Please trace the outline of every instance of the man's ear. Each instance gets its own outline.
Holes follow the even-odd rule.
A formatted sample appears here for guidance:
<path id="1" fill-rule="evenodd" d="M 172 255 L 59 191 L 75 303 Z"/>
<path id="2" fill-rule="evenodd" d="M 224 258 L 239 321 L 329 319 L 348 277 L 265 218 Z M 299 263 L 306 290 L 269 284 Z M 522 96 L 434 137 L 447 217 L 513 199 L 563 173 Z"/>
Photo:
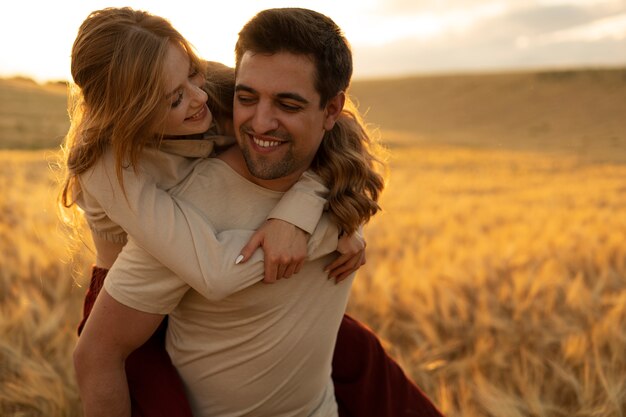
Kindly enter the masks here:
<path id="1" fill-rule="evenodd" d="M 336 121 L 340 116 L 344 106 L 346 98 L 345 93 L 342 91 L 332 98 L 327 103 L 324 111 L 325 115 L 324 126 L 324 130 L 329 131 L 334 127 Z"/>

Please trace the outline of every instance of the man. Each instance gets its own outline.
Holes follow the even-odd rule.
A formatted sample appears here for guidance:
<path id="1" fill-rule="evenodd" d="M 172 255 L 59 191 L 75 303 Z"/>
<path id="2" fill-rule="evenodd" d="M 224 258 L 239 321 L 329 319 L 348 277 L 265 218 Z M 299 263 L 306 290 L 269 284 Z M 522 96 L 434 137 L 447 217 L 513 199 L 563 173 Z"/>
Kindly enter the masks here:
<path id="1" fill-rule="evenodd" d="M 338 412 L 331 377 L 331 361 L 336 335 L 344 313 L 352 277 L 338 285 L 325 279 L 324 266 L 330 261 L 327 257 L 305 263 L 298 277 L 269 286 L 259 283 L 218 301 L 204 298 L 201 287 L 169 273 L 131 240 L 111 271 L 79 343 L 79 350 L 88 352 L 90 368 L 78 370 L 79 382 L 89 380 L 89 373 L 98 377 L 85 389 L 98 396 L 91 409 L 86 407 L 87 415 L 127 415 L 130 409 L 124 374 L 124 358 L 150 336 L 165 314 L 169 314 L 167 349 L 185 384 L 195 416 L 253 415 L 258 416 L 336 416 Z M 310 167 L 331 185 L 330 212 L 350 233 L 377 211 L 376 200 L 384 183 L 372 168 L 373 155 L 368 150 L 367 135 L 359 135 L 358 120 L 343 111 L 352 70 L 351 51 L 336 24 L 323 15 L 303 9 L 275 9 L 260 13 L 244 27 L 236 47 L 237 65 L 234 124 L 238 143 L 218 157 L 204 161 L 185 182 L 172 191 L 176 198 L 190 202 L 206 214 L 218 231 L 257 228 L 284 192 Z M 347 190 L 353 194 L 346 202 L 335 202 L 331 197 Z M 324 245 L 337 236 L 321 236 Z M 105 336 L 96 329 L 109 329 Z"/>
<path id="2" fill-rule="evenodd" d="M 325 279 L 324 266 L 330 262 L 328 257 L 306 263 L 296 278 L 269 286 L 257 284 L 222 300 L 208 300 L 179 277 L 158 273 L 159 266 L 130 241 L 109 275 L 79 344 L 98 339 L 92 358 L 93 372 L 99 376 L 107 373 L 118 374 L 117 383 L 98 387 L 99 395 L 111 399 L 103 413 L 111 416 L 118 405 L 122 414 L 129 410 L 123 375 L 123 358 L 152 333 L 165 314 L 169 313 L 167 348 L 186 386 L 194 413 L 198 415 L 337 415 L 337 409 L 331 377 L 331 359 L 337 331 L 345 310 L 351 278 L 337 285 Z M 234 123 L 239 147 L 232 147 L 217 159 L 206 160 L 173 194 L 192 203 L 206 214 L 218 231 L 238 228 L 255 229 L 261 224 L 280 197 L 314 162 L 323 168 L 327 161 L 314 161 L 322 141 L 342 137 L 330 135 L 342 113 L 352 69 L 349 47 L 332 21 L 314 12 L 299 10 L 276 11 L 258 17 L 244 28 L 238 46 Z M 266 18 L 282 20 L 284 29 L 292 30 L 295 21 L 305 32 L 321 24 L 320 34 L 333 44 L 331 54 L 320 59 L 307 52 L 292 53 L 288 48 L 272 54 L 253 51 L 246 43 L 253 43 L 257 32 L 265 26 L 277 30 L 276 25 L 262 21 Z M 362 168 L 360 198 L 366 203 L 353 202 L 353 210 L 359 214 L 345 224 L 355 227 L 377 211 L 375 200 L 383 182 L 371 169 L 370 160 L 361 158 Z M 341 74 L 322 77 L 318 65 Z M 336 176 L 336 183 L 356 180 Z M 94 329 L 108 329 L 105 337 Z"/>

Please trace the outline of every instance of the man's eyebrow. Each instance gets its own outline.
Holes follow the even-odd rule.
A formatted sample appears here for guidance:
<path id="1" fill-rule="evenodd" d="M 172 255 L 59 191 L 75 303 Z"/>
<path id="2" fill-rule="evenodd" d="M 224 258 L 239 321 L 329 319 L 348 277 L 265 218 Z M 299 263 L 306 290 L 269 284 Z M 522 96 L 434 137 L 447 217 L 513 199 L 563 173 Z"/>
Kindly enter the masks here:
<path id="1" fill-rule="evenodd" d="M 255 94 L 257 93 L 257 91 L 251 87 L 247 86 L 243 84 L 237 84 L 235 87 L 235 92 L 243 91 Z"/>
<path id="2" fill-rule="evenodd" d="M 284 92 L 286 93 L 279 93 L 275 95 L 276 98 L 283 99 L 288 99 L 293 100 L 299 102 L 303 104 L 309 104 L 309 101 L 300 95 L 296 93 Z M 235 92 L 243 91 L 248 92 L 252 94 L 258 94 L 257 90 L 253 88 L 243 84 L 239 84 L 235 86 Z"/>
<path id="3" fill-rule="evenodd" d="M 275 96 L 278 98 L 294 100 L 303 104 L 307 104 L 310 102 L 309 101 L 300 95 L 296 93 L 280 93 Z"/>

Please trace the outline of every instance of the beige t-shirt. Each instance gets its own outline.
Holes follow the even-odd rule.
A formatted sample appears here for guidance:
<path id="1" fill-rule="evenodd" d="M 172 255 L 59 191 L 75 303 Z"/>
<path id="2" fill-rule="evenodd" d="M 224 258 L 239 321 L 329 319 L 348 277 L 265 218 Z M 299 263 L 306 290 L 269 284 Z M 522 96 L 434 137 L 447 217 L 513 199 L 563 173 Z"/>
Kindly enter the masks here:
<path id="1" fill-rule="evenodd" d="M 198 163 L 212 155 L 215 147 L 224 146 L 234 143 L 234 138 L 214 135 L 201 140 L 164 140 L 159 148 L 148 148 L 143 151 L 136 172 L 131 167 L 123 170 L 123 191 L 115 171 L 115 157 L 109 149 L 92 168 L 79 177 L 80 189 L 77 195 L 77 203 L 83 210 L 88 223 L 93 233 L 109 241 L 125 243 L 129 234 L 145 250 L 174 272 L 191 280 L 204 280 L 208 286 L 215 286 L 215 297 L 222 297 L 241 287 L 230 282 L 224 287 L 220 287 L 219 277 L 224 276 L 224 268 L 215 268 L 216 259 L 225 262 L 225 250 L 234 260 L 252 233 L 216 237 L 216 232 L 204 212 L 182 201 L 173 200 L 167 192 L 188 177 Z M 287 221 L 310 233 L 314 231 L 324 207 L 327 190 L 316 175 L 307 171 L 267 216 Z M 253 261 L 257 269 L 262 268 L 262 257 L 257 254 Z"/>
<path id="2" fill-rule="evenodd" d="M 202 284 L 177 277 L 134 243 L 132 237 L 105 280 L 105 288 L 119 302 L 139 310 L 153 313 L 170 314 L 167 338 L 167 349 L 185 384 L 195 416 L 336 416 L 337 412 L 331 375 L 331 361 L 339 324 L 344 313 L 353 276 L 337 285 L 322 269 L 335 257 L 324 256 L 308 262 L 296 276 L 270 285 L 257 283 L 220 300 L 209 300 L 203 292 Z M 237 228 L 256 229 L 284 194 L 260 187 L 244 179 L 221 160 L 213 158 L 200 162 L 185 181 L 170 191 L 176 200 L 189 203 L 206 213 L 218 233 Z M 328 232 L 311 236 L 322 246 L 337 242 L 337 228 Z M 318 229 L 328 220 L 324 214 Z"/>

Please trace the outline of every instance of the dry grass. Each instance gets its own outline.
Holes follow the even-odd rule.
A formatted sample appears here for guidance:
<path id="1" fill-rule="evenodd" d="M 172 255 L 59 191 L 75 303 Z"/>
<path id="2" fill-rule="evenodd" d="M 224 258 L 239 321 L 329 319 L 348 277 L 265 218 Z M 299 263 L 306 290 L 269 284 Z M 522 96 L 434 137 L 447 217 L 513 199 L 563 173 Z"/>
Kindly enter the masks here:
<path id="1" fill-rule="evenodd" d="M 79 254 L 73 264 L 64 263 L 68 256 L 66 235 L 60 232 L 54 205 L 56 181 L 48 167 L 45 152 L 0 151 L 0 237 L 0 345 L 0 416 L 78 416 L 78 397 L 71 361 L 71 353 L 76 340 L 75 328 L 80 312 L 83 290 L 76 287 L 73 276 L 85 275 L 86 255 Z"/>
<path id="2" fill-rule="evenodd" d="M 540 154 L 483 150 L 464 150 L 442 147 L 413 147 L 394 154 L 392 179 L 383 201 L 387 213 L 374 220 L 368 230 L 368 263 L 355 284 L 350 309 L 388 341 L 390 349 L 448 416 L 622 416 L 626 414 L 626 246 L 626 216 L 619 215 L 626 203 L 626 165 L 589 163 L 568 155 L 546 156 Z"/>
<path id="3" fill-rule="evenodd" d="M 551 134 L 538 130 L 537 135 L 550 144 L 544 147 L 530 136 L 526 145 L 514 145 L 525 136 L 519 130 L 506 137 L 513 123 L 532 130 L 527 124 L 537 114 L 520 111 L 517 120 L 502 118 L 503 128 L 473 110 L 477 128 L 466 132 L 462 125 L 445 126 L 444 105 L 433 98 L 443 91 L 451 101 L 460 88 L 474 83 L 477 94 L 451 104 L 447 119 L 462 120 L 464 107 L 480 96 L 485 108 L 492 108 L 494 100 L 514 100 L 487 96 L 486 87 L 471 78 L 455 80 L 451 86 L 426 93 L 429 83 L 419 81 L 411 84 L 432 107 L 419 107 L 438 120 L 415 122 L 398 108 L 397 125 L 378 109 L 401 103 L 408 87 L 398 88 L 393 82 L 387 85 L 397 96 L 356 85 L 362 103 L 372 107 L 371 120 L 396 129 L 382 132 L 391 147 L 391 178 L 382 202 L 385 211 L 368 226 L 368 263 L 358 274 L 349 308 L 352 314 L 371 325 L 413 378 L 449 417 L 464 416 L 522 417 L 541 416 L 613 417 L 626 415 L 626 247 L 623 243 L 626 232 L 626 174 L 623 117 L 594 113 L 595 123 L 576 120 L 577 133 L 569 132 L 566 123 L 574 107 L 568 104 L 550 120 Z M 60 231 L 54 207 L 56 181 L 48 165 L 50 152 L 0 151 L 0 406 L 0 416 L 80 416 L 80 406 L 70 360 L 84 291 L 74 280 L 84 283 L 92 254 L 84 247 L 69 264 L 66 235 Z M 591 86 L 592 75 L 583 72 L 567 81 L 577 89 Z M 569 99 L 576 95 L 559 83 L 540 93 L 525 92 L 534 100 L 558 87 Z M 599 83 L 612 82 L 614 90 L 622 88 L 620 71 Z M 525 86 L 547 81 L 528 75 Z M 545 76 L 548 82 L 565 82 L 561 75 Z M 463 147 L 447 146 L 440 142 L 467 145 Z M 568 142 L 566 133 L 579 136 Z M 579 97 L 597 97 L 593 91 Z M 608 99 L 623 114 L 621 105 Z M 584 142 L 583 136 L 599 140 Z"/>
<path id="4" fill-rule="evenodd" d="M 29 79 L 15 78 L 11 79 L 0 79 L 0 128 L 0 149 L 44 149 L 57 147 L 61 142 L 69 126 L 69 121 L 67 111 L 67 93 L 66 86 L 61 83 L 56 83 L 40 85 Z"/>
<path id="5" fill-rule="evenodd" d="M 621 416 L 626 414 L 626 328 L 626 248 L 622 242 L 626 231 L 626 217 L 618 215 L 626 204 L 626 165 L 585 163 L 574 157 L 438 147 L 407 147 L 393 154 L 391 181 L 384 199 L 385 212 L 368 227 L 369 258 L 354 287 L 350 311 L 373 327 L 408 371 L 448 416 Z M 3 220 L 0 237 L 3 265 L 1 271 L 0 411 L 2 415 L 47 416 L 78 415 L 78 401 L 70 361 L 83 290 L 73 283 L 73 269 L 61 262 L 67 255 L 51 204 L 53 185 L 42 153 L 1 152 L 2 189 L 11 190 L 0 204 Z M 75 263 L 83 272 L 90 254 L 87 250 Z"/>

